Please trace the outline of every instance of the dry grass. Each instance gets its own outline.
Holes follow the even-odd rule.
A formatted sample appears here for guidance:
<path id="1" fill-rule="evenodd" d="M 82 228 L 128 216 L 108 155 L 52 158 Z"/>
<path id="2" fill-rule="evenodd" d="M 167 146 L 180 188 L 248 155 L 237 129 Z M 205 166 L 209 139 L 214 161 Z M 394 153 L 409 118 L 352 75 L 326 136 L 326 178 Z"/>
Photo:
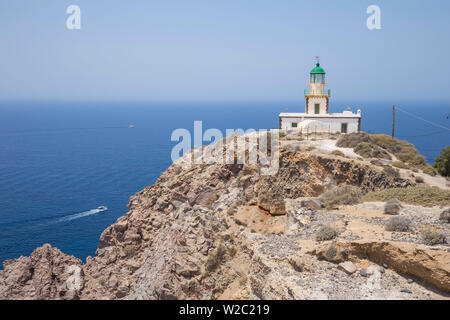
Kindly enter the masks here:
<path id="1" fill-rule="evenodd" d="M 437 172 L 433 167 L 429 166 L 425 166 L 427 167 L 423 168 L 423 173 L 427 174 L 431 176 L 436 176 L 437 174 Z"/>
<path id="2" fill-rule="evenodd" d="M 375 158 L 391 160 L 391 157 L 386 151 L 379 147 L 371 143 L 361 142 L 354 148 L 354 152 L 359 155 L 365 158 Z"/>
<path id="3" fill-rule="evenodd" d="M 344 157 L 345 157 L 345 155 L 342 151 L 338 150 L 334 150 L 330 153 L 333 155 Z"/>
<path id="4" fill-rule="evenodd" d="M 398 188 L 392 188 L 379 191 L 370 192 L 364 196 L 361 200 L 366 202 L 375 201 L 386 201 L 393 198 L 396 198 L 401 201 L 408 204 L 424 206 L 428 207 L 442 205 L 450 205 L 450 190 L 443 190 L 437 187 L 421 186 L 414 186 L 416 187 Z"/>
<path id="5" fill-rule="evenodd" d="M 376 134 L 370 135 L 361 131 L 360 133 L 354 133 L 340 137 L 336 145 L 340 147 L 354 148 L 354 152 L 366 158 L 378 158 L 391 160 L 391 158 L 388 152 L 396 156 L 403 164 L 395 162 L 396 166 L 401 168 L 416 167 L 421 169 L 426 168 L 431 172 L 427 163 L 424 157 L 420 155 L 414 145 L 408 142 L 396 139 L 394 139 L 390 136 L 382 134 Z"/>
<path id="6" fill-rule="evenodd" d="M 408 167 L 401 161 L 394 161 L 393 163 L 392 161 L 392 166 L 398 168 L 402 169 L 406 169 Z"/>
<path id="7" fill-rule="evenodd" d="M 342 184 L 335 188 L 322 194 L 321 198 L 325 207 L 328 208 L 335 208 L 340 205 L 349 205 L 358 203 L 363 195 L 361 189 L 355 186 L 347 185 Z"/>

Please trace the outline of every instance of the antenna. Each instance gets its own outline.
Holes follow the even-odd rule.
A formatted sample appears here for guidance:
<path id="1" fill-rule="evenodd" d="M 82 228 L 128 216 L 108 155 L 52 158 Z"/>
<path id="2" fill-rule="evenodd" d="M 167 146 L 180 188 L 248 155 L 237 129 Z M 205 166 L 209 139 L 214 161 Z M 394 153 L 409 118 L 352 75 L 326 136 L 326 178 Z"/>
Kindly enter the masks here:
<path id="1" fill-rule="evenodd" d="M 321 57 L 317 56 L 315 58 L 318 64 L 319 62 L 320 64 L 320 58 Z"/>

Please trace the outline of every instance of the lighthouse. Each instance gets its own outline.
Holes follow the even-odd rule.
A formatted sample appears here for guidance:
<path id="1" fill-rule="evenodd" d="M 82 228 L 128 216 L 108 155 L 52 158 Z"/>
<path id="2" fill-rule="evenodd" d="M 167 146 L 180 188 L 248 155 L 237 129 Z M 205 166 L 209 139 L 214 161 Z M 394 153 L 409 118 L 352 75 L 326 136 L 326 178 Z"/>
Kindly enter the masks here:
<path id="1" fill-rule="evenodd" d="M 326 133 L 341 133 L 343 134 L 355 132 L 359 132 L 361 128 L 361 111 L 359 108 L 356 113 L 351 112 L 352 107 L 348 107 L 341 113 L 329 113 L 329 103 L 331 95 L 330 89 L 327 89 L 326 74 L 325 70 L 321 66 L 318 57 L 315 66 L 311 71 L 309 75 L 309 81 L 306 83 L 308 88 L 304 90 L 305 104 L 305 112 L 293 113 L 281 113 L 279 116 L 279 123 L 280 129 L 284 130 L 289 133 L 291 131 Z"/>
<path id="2" fill-rule="evenodd" d="M 326 74 L 323 68 L 321 67 L 319 62 L 317 62 L 315 68 L 312 69 L 310 73 L 310 79 L 308 85 L 309 88 L 305 90 L 304 94 L 306 103 L 306 108 L 305 110 L 306 114 L 328 114 L 328 106 L 330 95 L 330 90 L 326 90 L 327 83 L 325 78 Z"/>

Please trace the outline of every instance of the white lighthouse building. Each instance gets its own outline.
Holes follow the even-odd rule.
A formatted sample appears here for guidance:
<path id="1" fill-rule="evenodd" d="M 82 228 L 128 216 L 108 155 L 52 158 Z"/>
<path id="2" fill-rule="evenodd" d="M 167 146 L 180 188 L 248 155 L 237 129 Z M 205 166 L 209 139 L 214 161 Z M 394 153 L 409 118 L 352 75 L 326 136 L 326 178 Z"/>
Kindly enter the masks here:
<path id="1" fill-rule="evenodd" d="M 308 86 L 304 93 L 306 102 L 304 113 L 281 113 L 279 116 L 279 125 L 281 130 L 288 131 L 299 131 L 306 132 L 346 133 L 359 132 L 361 125 L 361 111 L 359 110 L 354 114 L 349 107 L 341 113 L 329 113 L 329 108 L 330 90 L 326 89 L 327 85 L 325 77 L 325 72 L 318 61 L 316 67 L 310 71 L 310 79 Z"/>

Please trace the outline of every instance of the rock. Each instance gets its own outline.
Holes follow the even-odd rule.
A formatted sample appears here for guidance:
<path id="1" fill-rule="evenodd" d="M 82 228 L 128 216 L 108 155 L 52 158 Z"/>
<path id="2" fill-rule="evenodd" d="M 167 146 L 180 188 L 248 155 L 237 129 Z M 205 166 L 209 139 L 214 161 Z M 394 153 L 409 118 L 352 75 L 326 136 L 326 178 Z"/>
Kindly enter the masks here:
<path id="1" fill-rule="evenodd" d="M 384 212 L 385 214 L 390 215 L 398 215 L 402 207 L 402 206 L 399 200 L 395 198 L 388 200 L 385 205 Z"/>
<path id="2" fill-rule="evenodd" d="M 116 293 L 116 297 L 120 299 L 121 298 L 125 297 L 129 292 L 129 288 L 127 286 L 121 285 L 123 286 L 119 286 Z"/>
<path id="3" fill-rule="evenodd" d="M 366 269 L 362 269 L 359 271 L 361 276 L 366 277 L 369 275 Z"/>
<path id="4" fill-rule="evenodd" d="M 353 274 L 357 270 L 355 265 L 350 261 L 345 261 L 347 262 L 340 263 L 337 268 L 347 273 L 348 274 Z"/>
<path id="5" fill-rule="evenodd" d="M 4 264 L 4 270 L 0 274 L 0 300 L 8 297 L 8 299 L 64 299 L 65 293 L 69 291 L 77 292 L 83 288 L 82 274 L 81 269 L 81 261 L 75 257 L 66 255 L 56 248 L 52 248 L 49 244 L 46 244 L 34 250 L 30 257 L 22 257 L 18 259 L 6 261 Z"/>
<path id="6" fill-rule="evenodd" d="M 406 281 L 410 284 L 414 282 L 414 280 L 413 279 L 409 279 Z"/>
<path id="7" fill-rule="evenodd" d="M 401 289 L 400 292 L 405 293 L 412 294 L 412 291 L 408 289 Z"/>
<path id="8" fill-rule="evenodd" d="M 83 289 L 84 283 L 83 276 L 83 272 L 80 266 L 76 265 L 70 265 L 67 269 L 66 273 L 70 275 L 66 281 L 66 286 L 68 290 L 73 290 L 77 292 L 78 292 Z"/>
<path id="9" fill-rule="evenodd" d="M 402 274 L 408 274 L 418 278 L 428 283 L 445 292 L 450 292 L 450 252 L 446 250 L 431 249 L 424 245 L 419 245 L 412 243 L 381 241 L 356 241 L 352 242 L 336 242 L 335 245 L 339 251 L 346 251 L 349 258 L 354 259 L 364 258 L 379 263 L 384 260 L 391 270 L 397 271 Z"/>

